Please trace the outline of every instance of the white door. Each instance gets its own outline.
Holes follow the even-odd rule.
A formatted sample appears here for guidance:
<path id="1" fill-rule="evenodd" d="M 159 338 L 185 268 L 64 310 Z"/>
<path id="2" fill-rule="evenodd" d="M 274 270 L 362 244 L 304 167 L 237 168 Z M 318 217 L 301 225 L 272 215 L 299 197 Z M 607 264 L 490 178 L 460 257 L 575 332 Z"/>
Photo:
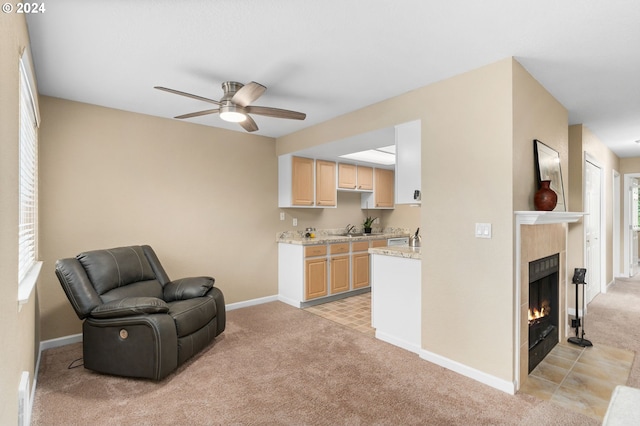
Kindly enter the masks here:
<path id="1" fill-rule="evenodd" d="M 631 201 L 629 205 L 630 209 L 629 213 L 630 217 L 630 230 L 629 228 L 630 236 L 629 241 L 630 245 L 629 250 L 630 255 L 629 262 L 629 276 L 634 276 L 639 272 L 638 251 L 638 231 L 639 227 L 638 218 L 639 213 L 638 210 L 638 195 L 639 191 L 638 184 L 638 180 L 634 178 L 629 189 L 630 193 L 629 197 Z"/>
<path id="2" fill-rule="evenodd" d="M 601 283 L 601 207 L 602 209 L 601 201 L 602 197 L 601 192 L 601 169 L 589 161 L 585 161 L 585 211 L 589 214 L 585 216 L 585 233 L 586 241 L 585 254 L 586 252 L 585 266 L 587 270 L 586 280 L 587 284 L 586 289 L 585 303 L 589 303 L 600 291 Z"/>

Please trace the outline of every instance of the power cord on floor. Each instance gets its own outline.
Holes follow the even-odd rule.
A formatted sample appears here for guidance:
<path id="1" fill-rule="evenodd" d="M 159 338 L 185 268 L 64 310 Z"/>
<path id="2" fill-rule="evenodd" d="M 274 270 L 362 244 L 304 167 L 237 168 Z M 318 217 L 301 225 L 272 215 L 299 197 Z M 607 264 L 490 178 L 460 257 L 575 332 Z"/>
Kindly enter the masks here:
<path id="1" fill-rule="evenodd" d="M 84 365 L 83 363 L 83 359 L 82 357 L 73 361 L 69 364 L 68 369 L 72 369 L 80 367 Z M 75 364 L 79 362 L 81 363 L 77 364 Z"/>

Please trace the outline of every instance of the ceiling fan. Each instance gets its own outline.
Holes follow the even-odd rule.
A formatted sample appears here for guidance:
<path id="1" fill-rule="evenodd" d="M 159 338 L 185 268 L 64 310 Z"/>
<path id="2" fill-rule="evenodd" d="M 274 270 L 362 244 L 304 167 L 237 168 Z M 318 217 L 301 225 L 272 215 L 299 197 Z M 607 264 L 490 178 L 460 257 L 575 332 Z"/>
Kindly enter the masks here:
<path id="1" fill-rule="evenodd" d="M 160 90 L 192 98 L 217 105 L 218 108 L 206 110 L 180 115 L 173 118 L 182 119 L 210 114 L 219 113 L 221 119 L 231 122 L 237 122 L 248 132 L 253 132 L 258 130 L 258 126 L 249 114 L 254 114 L 277 118 L 283 118 L 299 120 L 305 120 L 306 114 L 299 112 L 263 106 L 254 106 L 250 104 L 256 100 L 266 91 L 266 87 L 256 82 L 251 82 L 245 85 L 232 81 L 222 82 L 222 88 L 224 92 L 223 96 L 219 101 L 160 86 L 156 86 L 153 88 Z"/>

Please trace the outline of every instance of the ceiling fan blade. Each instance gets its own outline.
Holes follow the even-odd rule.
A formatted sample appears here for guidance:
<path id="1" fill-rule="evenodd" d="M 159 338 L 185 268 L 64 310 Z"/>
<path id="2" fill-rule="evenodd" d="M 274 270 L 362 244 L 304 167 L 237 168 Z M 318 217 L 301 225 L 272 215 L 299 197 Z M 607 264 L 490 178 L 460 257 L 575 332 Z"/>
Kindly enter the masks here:
<path id="1" fill-rule="evenodd" d="M 275 108 L 260 106 L 249 106 L 245 108 L 248 113 L 251 113 L 270 117 L 303 120 L 307 117 L 305 113 Z"/>
<path id="2" fill-rule="evenodd" d="M 248 132 L 253 132 L 258 130 L 258 127 L 254 120 L 249 116 L 247 115 L 245 120 L 238 123 Z"/>
<path id="3" fill-rule="evenodd" d="M 243 107 L 247 106 L 257 99 L 266 91 L 266 87 L 256 82 L 252 81 L 239 89 L 234 95 L 231 99 L 231 102 L 235 104 Z"/>
<path id="4" fill-rule="evenodd" d="M 190 113 L 174 117 L 174 118 L 178 119 L 182 119 L 200 116 L 219 112 L 219 111 L 218 107 L 217 109 L 204 110 L 202 111 Z"/>
<path id="5" fill-rule="evenodd" d="M 176 94 L 188 97 L 217 105 L 222 105 L 219 101 L 207 98 L 176 90 L 159 86 L 155 86 L 154 88 L 160 90 L 175 94 Z"/>

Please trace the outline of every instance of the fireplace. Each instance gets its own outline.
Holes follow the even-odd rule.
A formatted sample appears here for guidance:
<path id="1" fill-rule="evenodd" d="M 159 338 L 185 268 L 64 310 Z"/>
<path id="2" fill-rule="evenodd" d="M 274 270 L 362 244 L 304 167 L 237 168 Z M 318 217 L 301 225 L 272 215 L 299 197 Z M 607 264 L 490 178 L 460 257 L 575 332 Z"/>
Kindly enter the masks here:
<path id="1" fill-rule="evenodd" d="M 559 341 L 558 321 L 559 313 L 559 253 L 529 262 L 529 307 L 528 311 L 529 373 L 537 366 Z"/>

